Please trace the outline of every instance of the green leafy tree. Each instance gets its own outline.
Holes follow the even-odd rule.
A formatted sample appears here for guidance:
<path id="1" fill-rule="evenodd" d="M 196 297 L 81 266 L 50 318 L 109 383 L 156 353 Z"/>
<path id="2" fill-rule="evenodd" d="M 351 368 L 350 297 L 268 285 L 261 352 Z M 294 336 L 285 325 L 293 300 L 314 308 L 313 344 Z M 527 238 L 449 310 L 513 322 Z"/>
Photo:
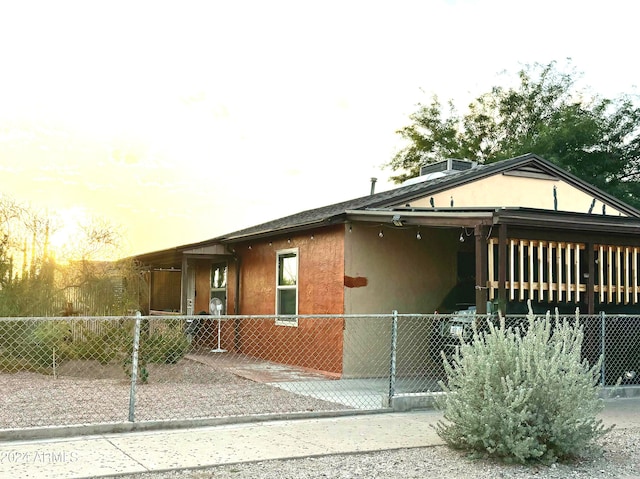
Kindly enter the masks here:
<path id="1" fill-rule="evenodd" d="M 540 64 L 528 65 L 517 73 L 517 80 L 513 86 L 497 86 L 473 100 L 464 114 L 459 114 L 451 100 L 444 106 L 435 95 L 428 104 L 419 104 L 417 110 L 410 117 L 411 123 L 397 132 L 407 143 L 387 165 L 399 173 L 391 178 L 397 183 L 418 175 L 420 166 L 447 158 L 465 158 L 486 164 L 527 153 L 535 153 L 590 183 L 636 207 L 640 207 L 640 110 L 635 97 L 626 94 L 612 100 L 591 94 L 577 86 L 578 75 L 570 68 L 562 72 L 554 61 L 546 65 Z"/>

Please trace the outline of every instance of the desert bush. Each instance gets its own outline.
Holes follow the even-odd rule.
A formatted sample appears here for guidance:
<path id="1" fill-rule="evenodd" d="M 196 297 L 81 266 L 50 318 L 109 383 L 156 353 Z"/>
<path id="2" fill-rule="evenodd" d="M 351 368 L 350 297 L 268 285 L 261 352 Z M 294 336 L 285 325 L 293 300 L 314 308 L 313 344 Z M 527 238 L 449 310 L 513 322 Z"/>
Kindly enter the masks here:
<path id="1" fill-rule="evenodd" d="M 127 354 L 133 341 L 133 320 L 124 318 L 117 321 L 100 321 L 92 326 L 88 321 L 80 321 L 76 322 L 76 332 L 72 347 L 72 353 L 74 358 L 81 359 L 93 359 L 98 361 L 102 364 L 107 364 L 115 360 L 121 359 Z"/>
<path id="2" fill-rule="evenodd" d="M 141 346 L 141 354 L 148 363 L 173 364 L 177 363 L 185 355 L 189 348 L 189 343 L 187 339 L 183 334 L 176 332 L 167 332 L 159 334 L 155 334 L 149 337 Z"/>
<path id="3" fill-rule="evenodd" d="M 2 339 L 0 349 L 0 370 L 8 372 L 15 372 L 23 370 L 47 372 L 53 371 L 53 367 L 69 357 L 70 349 L 70 333 L 69 324 L 65 321 L 56 320 L 42 321 L 34 321 L 28 318 L 18 318 L 0 322 L 0 338 Z"/>
<path id="4" fill-rule="evenodd" d="M 604 406 L 599 396 L 599 379 L 600 361 L 590 366 L 581 356 L 583 333 L 577 314 L 575 320 L 560 319 L 557 313 L 553 321 L 550 315 L 536 319 L 530 308 L 527 325 L 506 328 L 502 317 L 499 325 L 489 324 L 488 331 L 480 332 L 475 328 L 473 340 L 462 344 L 451 360 L 443 359 L 447 379 L 441 385 L 446 394 L 438 399 L 437 406 L 444 411 L 444 419 L 436 425 L 437 434 L 450 446 L 515 462 L 537 460 L 547 463 L 581 454 L 595 439 L 608 431 L 596 417 Z"/>
<path id="5" fill-rule="evenodd" d="M 144 384 L 148 382 L 150 378 L 149 364 L 177 364 L 189 350 L 190 344 L 182 329 L 182 323 L 174 321 L 156 321 L 152 328 L 149 323 L 142 325 L 138 354 L 137 375 L 139 381 Z M 131 378 L 132 365 L 131 360 L 133 352 L 133 344 L 130 343 L 124 356 L 123 367 L 126 375 Z"/>
<path id="6" fill-rule="evenodd" d="M 72 331 L 69 322 L 62 320 L 52 320 L 41 322 L 36 326 L 31 335 L 27 336 L 27 346 L 24 351 L 28 356 L 26 359 L 39 366 L 45 367 L 57 365 L 66 360 L 72 355 Z"/>

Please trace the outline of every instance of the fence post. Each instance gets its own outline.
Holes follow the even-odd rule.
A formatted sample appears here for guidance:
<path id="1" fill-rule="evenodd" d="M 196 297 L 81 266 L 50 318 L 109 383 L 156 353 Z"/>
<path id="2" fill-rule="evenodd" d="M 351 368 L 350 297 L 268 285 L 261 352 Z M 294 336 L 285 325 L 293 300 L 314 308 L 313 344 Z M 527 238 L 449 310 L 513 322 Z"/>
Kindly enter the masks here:
<path id="1" fill-rule="evenodd" d="M 606 378 L 605 374 L 606 370 L 606 366 L 605 361 L 606 361 L 605 352 L 605 341 L 606 331 L 605 312 L 601 311 L 600 315 L 601 321 L 601 355 L 602 359 L 601 368 L 601 386 L 604 387 L 606 386 Z"/>
<path id="2" fill-rule="evenodd" d="M 141 311 L 136 311 L 136 317 L 134 331 L 132 360 L 131 383 L 129 403 L 129 414 L 128 418 L 129 422 L 134 422 L 135 414 L 135 407 L 136 387 L 138 363 L 138 354 L 140 337 L 141 315 Z"/>
<path id="3" fill-rule="evenodd" d="M 393 310 L 392 326 L 391 331 L 391 340 L 390 363 L 390 373 L 389 392 L 388 403 L 389 407 L 393 407 L 393 399 L 395 394 L 396 378 L 396 367 L 397 345 L 397 332 L 398 314 L 397 310 Z"/>

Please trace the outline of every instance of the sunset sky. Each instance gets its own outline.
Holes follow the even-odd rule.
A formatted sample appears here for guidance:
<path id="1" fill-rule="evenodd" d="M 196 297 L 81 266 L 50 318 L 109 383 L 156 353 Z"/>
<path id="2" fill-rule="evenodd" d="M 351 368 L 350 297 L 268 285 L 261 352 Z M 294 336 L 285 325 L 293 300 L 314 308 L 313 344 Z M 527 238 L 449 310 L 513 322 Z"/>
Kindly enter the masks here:
<path id="1" fill-rule="evenodd" d="M 378 177 L 377 191 L 392 187 L 383 166 L 403 144 L 395 131 L 405 125 L 418 102 L 427 102 L 435 92 L 443 100 L 453 99 L 460 106 L 504 79 L 500 71 L 514 72 L 527 63 L 571 60 L 587 86 L 608 97 L 637 92 L 640 68 L 636 63 L 638 4 L 632 1 L 412 1 L 143 1 L 0 1 L 0 193 L 40 209 L 58 213 L 68 224 L 67 235 L 76 220 L 97 215 L 120 227 L 127 238 L 122 254 L 141 253 L 202 240 L 296 212 L 368 194 L 371 177 Z"/>

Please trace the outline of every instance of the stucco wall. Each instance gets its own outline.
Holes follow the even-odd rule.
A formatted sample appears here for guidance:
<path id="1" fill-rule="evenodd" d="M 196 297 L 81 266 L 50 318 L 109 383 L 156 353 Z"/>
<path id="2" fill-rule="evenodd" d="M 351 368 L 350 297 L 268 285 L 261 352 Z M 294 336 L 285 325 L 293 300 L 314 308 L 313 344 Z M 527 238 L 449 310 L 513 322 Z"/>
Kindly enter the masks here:
<path id="1" fill-rule="evenodd" d="M 401 313 L 432 313 L 456 283 L 456 253 L 460 246 L 457 230 L 420 228 L 422 240 L 416 238 L 417 228 L 383 227 L 384 238 L 378 237 L 379 229 L 363 224 L 352 224 L 350 233 L 348 226 L 341 225 L 296 236 L 236 245 L 236 254 L 241 262 L 240 315 L 275 315 L 276 255 L 278 250 L 298 248 L 299 270 L 298 306 L 300 315 L 321 314 L 388 314 L 395 308 Z M 388 371 L 391 324 L 389 320 L 355 319 L 300 319 L 298 327 L 276 326 L 273 319 L 255 318 L 238 322 L 230 321 L 223 324 L 222 347 L 265 359 L 341 374 L 346 377 L 384 376 Z M 415 344 L 428 346 L 432 329 L 432 317 L 406 323 L 401 320 L 399 339 L 398 374 L 430 367 L 428 350 L 416 352 Z M 235 289 L 235 266 L 231 261 L 228 279 L 229 312 L 233 311 L 232 306 Z"/>
<path id="2" fill-rule="evenodd" d="M 344 301 L 343 285 L 344 269 L 343 225 L 331 228 L 307 232 L 303 235 L 285 237 L 246 244 L 237 244 L 236 255 L 241 259 L 241 288 L 240 292 L 241 314 L 249 315 L 266 314 L 275 314 L 276 286 L 276 255 L 279 250 L 298 248 L 298 313 L 306 315 L 311 314 L 342 314 Z"/>
<path id="3" fill-rule="evenodd" d="M 433 313 L 446 295 L 456 285 L 456 254 L 460 246 L 458 239 L 459 231 L 455 230 L 420 228 L 421 240 L 416 239 L 417 228 L 397 228 L 389 226 L 383 226 L 383 238 L 378 237 L 381 229 L 358 223 L 351 225 L 351 232 L 345 233 L 345 274 L 355 286 L 345 286 L 345 314 L 388 314 L 395 310 L 401 313 Z M 391 321 L 350 318 L 345 325 L 345 344 L 349 346 L 345 351 L 343 371 L 344 377 L 367 376 L 383 376 L 388 373 L 388 364 L 382 358 L 388 357 L 390 349 Z M 424 321 L 407 322 L 402 335 L 398 335 L 399 351 L 407 352 L 398 356 L 398 372 L 405 370 L 418 370 L 423 366 L 427 366 L 430 360 L 426 349 L 424 355 L 415 355 L 415 348 L 409 347 L 408 343 L 429 345 L 432 328 L 430 317 L 425 317 Z M 362 364 L 368 364 L 368 369 L 363 371 Z M 371 357 L 370 361 L 360 359 L 367 356 Z"/>
<path id="4" fill-rule="evenodd" d="M 417 240 L 417 227 L 403 228 L 383 226 L 383 238 L 379 237 L 380 228 L 357 223 L 351 225 L 351 231 L 345 234 L 345 276 L 352 279 L 352 283 L 358 283 L 351 287 L 345 285 L 345 314 L 377 313 L 382 314 L 397 310 L 401 313 L 429 313 L 434 311 L 456 282 L 456 253 L 459 249 L 458 230 L 429 228 L 421 227 L 420 232 L 422 239 Z"/>
<path id="5" fill-rule="evenodd" d="M 339 226 L 278 238 L 238 244 L 235 248 L 241 263 L 240 284 L 240 315 L 274 315 L 276 302 L 276 259 L 278 250 L 298 248 L 298 315 L 327 314 L 342 314 L 344 303 L 344 250 L 343 246 L 344 226 Z M 338 374 L 342 368 L 342 319 L 316 319 L 302 318 L 297 327 L 275 325 L 273 319 L 242 320 L 238 325 L 225 324 L 223 334 L 223 348 L 239 351 L 249 355 L 288 364 L 293 364 Z M 229 302 L 232 303 L 235 292 L 235 268 L 231 262 L 229 278 Z"/>
<path id="6" fill-rule="evenodd" d="M 559 211 L 566 211 L 587 213 L 594 198 L 563 181 L 504 175 L 500 174 L 472 182 L 410 203 L 413 207 L 430 207 L 430 200 L 432 196 L 436 207 L 449 207 L 452 196 L 456 207 L 474 207 L 478 206 L 503 207 L 527 207 L 554 210 L 553 188 L 556 187 L 556 193 Z M 597 201 L 592 212 L 602 215 L 602 203 Z M 611 207 L 606 207 L 606 214 L 618 216 L 620 212 Z"/>

